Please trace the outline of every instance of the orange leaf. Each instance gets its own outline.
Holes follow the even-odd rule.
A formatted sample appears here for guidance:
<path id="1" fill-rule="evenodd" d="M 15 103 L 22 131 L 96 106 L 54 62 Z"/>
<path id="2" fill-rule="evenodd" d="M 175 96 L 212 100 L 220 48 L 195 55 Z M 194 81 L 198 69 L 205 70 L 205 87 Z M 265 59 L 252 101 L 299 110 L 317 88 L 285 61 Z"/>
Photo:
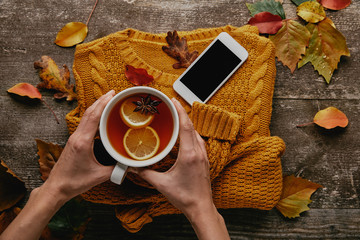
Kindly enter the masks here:
<path id="1" fill-rule="evenodd" d="M 39 158 L 38 160 L 40 168 L 41 178 L 44 182 L 47 179 L 55 163 L 59 158 L 61 154 L 63 149 L 61 146 L 51 143 L 47 143 L 39 139 L 36 139 L 38 150 L 37 155 L 38 153 Z"/>
<path id="2" fill-rule="evenodd" d="M 166 40 L 169 46 L 164 46 L 163 45 L 162 50 L 171 57 L 177 60 L 178 60 L 178 62 L 172 65 L 174 69 L 185 68 L 189 67 L 192 62 L 196 59 L 198 55 L 198 51 L 194 51 L 190 53 L 188 48 L 187 41 L 185 37 L 180 38 L 176 30 L 172 33 L 173 32 L 168 32 L 167 35 Z"/>
<path id="3" fill-rule="evenodd" d="M 262 12 L 255 14 L 248 22 L 250 25 L 258 27 L 260 33 L 267 34 L 276 34 L 283 24 L 282 19 L 279 15 L 275 15 L 269 12 Z"/>
<path id="4" fill-rule="evenodd" d="M 142 85 L 146 85 L 150 83 L 154 80 L 154 77 L 148 74 L 146 70 L 147 69 L 140 68 L 136 68 L 130 65 L 126 65 L 126 69 L 125 74 L 128 80 L 132 83 L 137 86 Z"/>
<path id="5" fill-rule="evenodd" d="M 15 94 L 22 96 L 25 96 L 34 99 L 41 99 L 42 97 L 42 96 L 38 89 L 32 85 L 28 83 L 19 83 L 7 90 L 7 92 Z"/>
<path id="6" fill-rule="evenodd" d="M 318 125 L 327 129 L 331 129 L 339 126 L 345 128 L 348 124 L 348 119 L 345 114 L 341 111 L 334 107 L 329 107 L 325 109 L 318 112 L 315 116 L 313 120 L 314 123 Z"/>
<path id="7" fill-rule="evenodd" d="M 88 32 L 88 28 L 86 24 L 79 22 L 70 22 L 65 25 L 58 33 L 56 37 L 55 44 L 56 44 L 63 47 L 70 47 L 82 42 L 86 37 Z"/>
<path id="8" fill-rule="evenodd" d="M 24 182 L 19 179 L 7 166 L 3 161 L 1 161 L 0 168 L 0 197 L 1 195 L 0 202 L 0 212 L 9 208 L 10 208 L 16 204 L 19 200 L 23 198 L 26 192 L 26 190 Z"/>
<path id="9" fill-rule="evenodd" d="M 340 10 L 345 8 L 351 4 L 351 0 L 318 0 L 320 4 L 324 6 L 326 8 L 333 10 Z"/>
<path id="10" fill-rule="evenodd" d="M 19 213 L 20 213 L 21 209 L 17 207 L 13 207 L 13 208 L 6 210 L 5 211 L 1 213 L 0 218 L 0 234 L 5 230 L 16 217 Z"/>
<path id="11" fill-rule="evenodd" d="M 309 210 L 307 205 L 312 202 L 310 199 L 311 195 L 319 188 L 324 186 L 320 185 L 307 180 L 300 177 L 296 177 L 293 175 L 289 176 L 285 176 L 283 179 L 283 189 L 282 194 L 279 201 L 275 207 L 286 217 L 291 218 L 299 217 L 301 212 Z"/>
<path id="12" fill-rule="evenodd" d="M 50 89 L 58 91 L 60 93 L 55 93 L 54 96 L 57 99 L 66 97 L 66 100 L 69 101 L 76 100 L 77 97 L 74 91 L 74 85 L 69 85 L 70 77 L 70 71 L 66 65 L 63 66 L 63 69 L 59 69 L 54 60 L 47 56 L 42 56 L 40 61 L 34 62 L 34 68 L 39 70 L 39 75 L 42 81 L 42 82 L 37 85 L 38 88 L 43 89 Z"/>

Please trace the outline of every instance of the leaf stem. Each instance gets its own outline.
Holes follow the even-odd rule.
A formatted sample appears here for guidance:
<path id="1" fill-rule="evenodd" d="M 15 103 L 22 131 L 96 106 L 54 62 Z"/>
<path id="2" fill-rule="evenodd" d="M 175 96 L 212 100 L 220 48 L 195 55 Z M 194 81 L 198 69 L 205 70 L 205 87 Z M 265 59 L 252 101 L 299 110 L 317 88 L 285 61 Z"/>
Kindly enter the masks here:
<path id="1" fill-rule="evenodd" d="M 302 124 L 295 126 L 299 128 L 302 127 L 307 126 L 313 124 L 314 124 L 314 122 L 310 122 L 308 123 Z"/>
<path id="2" fill-rule="evenodd" d="M 55 113 L 49 105 L 42 99 L 39 99 L 47 106 L 54 116 L 58 124 L 60 123 L 58 118 L 57 117 Z"/>
<path id="3" fill-rule="evenodd" d="M 98 1 L 99 0 L 96 0 L 93 8 L 90 14 L 86 23 L 87 26 L 93 13 L 97 5 Z"/>

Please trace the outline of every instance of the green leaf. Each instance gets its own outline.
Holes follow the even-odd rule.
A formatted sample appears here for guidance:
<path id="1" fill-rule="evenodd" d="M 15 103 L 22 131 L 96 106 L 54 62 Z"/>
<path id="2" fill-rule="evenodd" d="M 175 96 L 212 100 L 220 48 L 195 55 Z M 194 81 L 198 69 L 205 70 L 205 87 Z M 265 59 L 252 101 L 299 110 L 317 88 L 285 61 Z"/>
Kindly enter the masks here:
<path id="1" fill-rule="evenodd" d="M 251 16 L 253 16 L 258 13 L 263 12 L 269 12 L 275 15 L 279 15 L 282 19 L 285 19 L 285 13 L 283 7 L 281 3 L 274 0 L 263 0 L 260 2 L 255 2 L 254 4 L 246 3 L 246 5 L 250 12 Z"/>
<path id="2" fill-rule="evenodd" d="M 336 69 L 342 55 L 349 56 L 351 55 L 347 47 L 345 37 L 337 29 L 333 27 L 332 22 L 326 19 L 316 24 L 309 23 L 306 27 L 311 34 L 311 38 L 307 50 L 303 59 L 299 62 L 298 67 L 299 68 L 306 64 L 306 63 L 311 62 L 315 69 L 323 76 L 328 84 L 329 84 L 334 71 Z"/>
<path id="3" fill-rule="evenodd" d="M 309 1 L 316 1 L 314 0 L 292 0 L 292 2 L 296 4 L 298 6 L 303 3 Z"/>

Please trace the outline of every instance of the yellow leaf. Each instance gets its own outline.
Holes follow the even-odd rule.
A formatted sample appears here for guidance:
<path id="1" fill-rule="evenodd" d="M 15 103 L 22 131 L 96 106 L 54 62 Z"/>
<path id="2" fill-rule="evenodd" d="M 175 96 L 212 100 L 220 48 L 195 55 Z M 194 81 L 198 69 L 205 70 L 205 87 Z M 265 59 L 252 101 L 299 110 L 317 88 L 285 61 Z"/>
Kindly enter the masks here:
<path id="1" fill-rule="evenodd" d="M 312 23 L 316 23 L 322 20 L 326 17 L 326 14 L 324 9 L 322 5 L 315 1 L 308 1 L 301 4 L 297 7 L 297 15 L 304 19 L 306 21 Z"/>
<path id="2" fill-rule="evenodd" d="M 82 42 L 86 37 L 88 32 L 88 28 L 86 24 L 79 22 L 70 22 L 65 25 L 58 33 L 56 38 L 55 43 L 56 44 L 63 47 L 70 47 Z"/>
<path id="3" fill-rule="evenodd" d="M 313 192 L 320 188 L 324 187 L 320 185 L 307 180 L 300 177 L 296 177 L 293 175 L 289 176 L 285 176 L 283 179 L 283 191 L 280 200 L 275 207 L 286 217 L 291 218 L 299 217 L 301 212 L 309 210 L 308 204 L 311 203 L 310 198 Z"/>
<path id="4" fill-rule="evenodd" d="M 348 119 L 344 113 L 338 109 L 334 107 L 329 107 L 327 108 L 322 110 L 317 113 L 314 118 L 313 122 L 318 125 L 327 129 L 331 129 L 337 127 L 346 127 L 348 124 Z"/>

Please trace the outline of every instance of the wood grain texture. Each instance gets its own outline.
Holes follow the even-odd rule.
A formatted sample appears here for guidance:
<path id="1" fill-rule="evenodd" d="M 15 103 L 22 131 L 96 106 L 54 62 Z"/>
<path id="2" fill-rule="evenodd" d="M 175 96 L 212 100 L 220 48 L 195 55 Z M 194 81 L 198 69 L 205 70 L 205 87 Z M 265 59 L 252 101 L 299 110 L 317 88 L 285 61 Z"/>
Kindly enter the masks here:
<path id="1" fill-rule="evenodd" d="M 360 86 L 359 22 L 360 1 L 354 0 L 350 6 L 340 11 L 326 11 L 328 15 L 347 39 L 351 57 L 343 57 L 328 86 L 309 63 L 292 74 L 281 63 L 277 63 L 277 75 L 274 95 L 271 133 L 284 139 L 287 148 L 282 160 L 284 174 L 296 174 L 325 186 L 312 195 L 311 210 L 296 219 L 285 219 L 275 209 L 270 211 L 261 211 L 250 209 L 220 210 L 226 222 L 232 239 L 360 239 L 360 122 Z M 6 90 L 20 82 L 28 82 L 36 86 L 40 79 L 33 67 L 33 62 L 40 59 L 41 55 L 50 55 L 58 65 L 66 64 L 71 69 L 75 48 L 62 48 L 52 44 L 59 29 L 67 23 L 73 21 L 85 22 L 95 1 L 75 0 L 35 0 L 31 1 L 13 0 L 1 0 L 0 5 L 0 77 L 1 81 L 0 102 L 0 157 L 20 178 L 24 180 L 29 191 L 42 183 L 38 168 L 35 138 L 63 145 L 67 142 L 68 134 L 64 117 L 71 110 L 76 107 L 76 103 L 53 100 L 51 92 L 42 92 L 45 100 L 55 111 L 60 120 L 60 125 L 56 123 L 49 110 L 41 102 L 24 103 L 9 95 Z M 239 26 L 246 24 L 250 16 L 244 2 L 253 3 L 255 1 L 227 0 L 210 1 L 206 0 L 192 1 L 186 0 L 109 0 L 100 1 L 89 24 L 89 33 L 85 43 L 129 27 L 149 32 L 166 32 L 172 30 L 192 30 L 197 28 L 216 27 L 229 24 Z M 111 206 L 87 203 L 92 217 L 84 239 L 195 239 L 196 237 L 185 217 L 181 215 L 156 217 L 152 223 L 146 225 L 139 233 L 131 234 L 125 231 L 115 216 Z M 302 123 L 310 122 L 317 111 L 332 105 L 340 109 L 348 116 L 350 123 L 346 129 L 337 129 L 333 131 L 326 131 L 314 125 L 301 128 L 294 127 Z M 290 0 L 283 0 L 287 18 L 296 18 L 296 7 Z"/>

